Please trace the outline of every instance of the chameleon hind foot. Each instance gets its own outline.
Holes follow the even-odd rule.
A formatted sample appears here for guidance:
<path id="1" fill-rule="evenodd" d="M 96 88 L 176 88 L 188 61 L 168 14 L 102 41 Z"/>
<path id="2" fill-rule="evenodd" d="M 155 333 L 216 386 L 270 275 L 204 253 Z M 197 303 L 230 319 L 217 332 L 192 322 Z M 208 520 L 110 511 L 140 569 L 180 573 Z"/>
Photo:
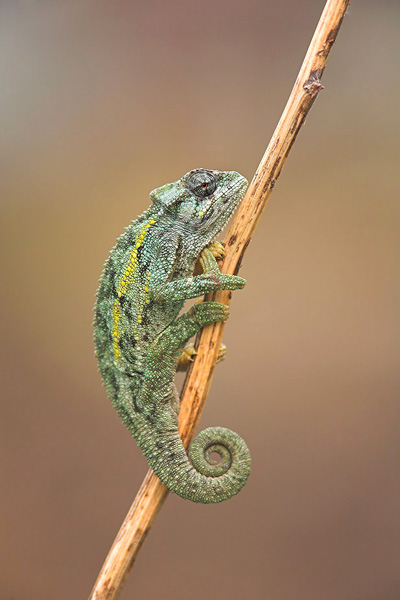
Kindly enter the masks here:
<path id="1" fill-rule="evenodd" d="M 229 307 L 222 303 L 206 301 L 199 304 L 193 305 L 187 312 L 183 314 L 174 321 L 155 339 L 150 348 L 147 358 L 151 357 L 151 361 L 155 363 L 159 362 L 163 363 L 163 356 L 173 358 L 176 360 L 191 337 L 192 337 L 205 326 L 218 321 L 225 321 L 229 315 Z M 176 371 L 176 361 L 173 369 Z"/>
<path id="2" fill-rule="evenodd" d="M 145 376 L 142 388 L 140 401 L 144 404 L 151 398 L 165 402 L 165 388 L 168 382 L 175 376 L 178 358 L 185 346 L 192 337 L 205 326 L 218 321 L 225 321 L 229 314 L 229 307 L 221 303 L 208 301 L 200 304 L 196 304 L 170 324 L 152 343 L 147 353 L 145 365 Z M 163 368 L 159 369 L 161 364 Z"/>
<path id="3" fill-rule="evenodd" d="M 193 343 L 189 342 L 185 347 L 181 354 L 179 358 L 177 367 L 177 371 L 186 371 L 187 369 L 194 360 L 197 353 Z M 218 354 L 217 359 L 217 363 L 221 362 L 225 358 L 226 354 L 226 345 L 222 342 Z"/>

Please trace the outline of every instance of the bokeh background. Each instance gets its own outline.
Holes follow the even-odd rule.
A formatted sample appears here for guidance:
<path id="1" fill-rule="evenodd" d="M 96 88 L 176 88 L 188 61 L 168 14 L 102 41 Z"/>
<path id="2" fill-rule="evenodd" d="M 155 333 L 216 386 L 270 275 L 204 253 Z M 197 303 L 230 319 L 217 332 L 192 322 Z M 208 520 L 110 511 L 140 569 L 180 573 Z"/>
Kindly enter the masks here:
<path id="1" fill-rule="evenodd" d="M 323 0 L 104 1 L 1 1 L 1 264 L 1 446 L 2 458 L 0 596 L 3 600 L 86 599 L 105 556 L 148 467 L 108 401 L 93 356 L 91 320 L 97 280 L 108 251 L 125 225 L 148 205 L 148 192 L 196 167 L 236 169 L 251 179 L 282 111 L 323 6 Z M 247 253 L 241 273 L 249 283 L 235 295 L 225 336 L 229 358 L 218 367 L 201 426 L 224 425 L 240 432 L 251 449 L 254 465 L 247 487 L 227 504 L 200 507 L 170 495 L 146 542 L 121 598 L 193 599 L 398 600 L 400 594 L 399 249 L 400 4 L 397 0 L 353 1 L 323 76 L 324 91 L 320 94 L 295 145 Z"/>

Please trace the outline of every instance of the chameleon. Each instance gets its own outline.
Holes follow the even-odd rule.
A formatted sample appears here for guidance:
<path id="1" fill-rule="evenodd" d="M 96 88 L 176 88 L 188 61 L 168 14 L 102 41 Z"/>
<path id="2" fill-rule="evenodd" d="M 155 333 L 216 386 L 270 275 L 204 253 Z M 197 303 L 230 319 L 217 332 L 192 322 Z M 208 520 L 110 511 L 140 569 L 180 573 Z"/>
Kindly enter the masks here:
<path id="1" fill-rule="evenodd" d="M 239 435 L 223 427 L 210 427 L 200 432 L 193 440 L 188 456 L 178 432 L 179 396 L 174 383 L 176 371 L 188 364 L 188 351 L 184 348 L 191 338 L 205 326 L 228 318 L 228 306 L 218 302 L 201 301 L 179 316 L 185 300 L 196 298 L 217 290 L 234 290 L 243 288 L 246 282 L 242 277 L 221 273 L 217 261 L 223 250 L 222 244 L 214 241 L 244 196 L 248 183 L 242 175 L 234 171 L 194 169 L 178 180 L 153 190 L 150 194 L 152 205 L 129 225 L 111 250 L 100 278 L 95 307 L 94 326 L 95 352 L 104 387 L 122 421 L 134 438 L 155 474 L 169 490 L 185 499 L 201 503 L 217 503 L 232 497 L 244 486 L 250 473 L 251 459 L 248 447 Z M 220 455 L 220 463 L 213 460 L 214 451 Z"/>

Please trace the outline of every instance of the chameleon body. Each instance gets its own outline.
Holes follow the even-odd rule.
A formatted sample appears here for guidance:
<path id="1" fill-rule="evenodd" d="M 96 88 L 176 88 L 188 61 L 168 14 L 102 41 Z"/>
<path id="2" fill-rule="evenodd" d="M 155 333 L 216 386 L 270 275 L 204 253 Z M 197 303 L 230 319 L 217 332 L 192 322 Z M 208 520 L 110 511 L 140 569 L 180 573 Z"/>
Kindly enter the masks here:
<path id="1" fill-rule="evenodd" d="M 179 396 L 173 383 L 180 356 L 188 340 L 204 326 L 228 318 L 228 306 L 215 302 L 197 303 L 179 317 L 184 301 L 217 290 L 235 290 L 245 286 L 245 280 L 237 276 L 221 274 L 211 244 L 245 194 L 247 180 L 238 173 L 195 169 L 176 181 L 151 191 L 152 206 L 128 226 L 111 251 L 100 280 L 95 309 L 95 345 L 99 368 L 106 390 L 121 419 L 137 442 L 153 471 L 170 490 L 184 498 L 203 503 L 215 503 L 230 498 L 243 487 L 250 472 L 251 459 L 247 446 L 236 433 L 220 427 L 208 428 L 197 435 L 190 446 L 190 462 L 178 433 Z M 211 455 L 215 451 L 222 457 L 219 464 L 213 463 Z M 199 260 L 203 273 L 192 275 Z"/>

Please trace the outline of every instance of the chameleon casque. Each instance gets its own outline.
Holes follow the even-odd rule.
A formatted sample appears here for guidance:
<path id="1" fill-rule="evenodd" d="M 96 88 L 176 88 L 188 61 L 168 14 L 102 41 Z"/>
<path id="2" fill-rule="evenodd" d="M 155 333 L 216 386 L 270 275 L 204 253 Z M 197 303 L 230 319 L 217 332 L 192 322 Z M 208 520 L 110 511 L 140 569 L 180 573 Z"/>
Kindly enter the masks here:
<path id="1" fill-rule="evenodd" d="M 178 317 L 185 300 L 198 297 L 215 290 L 236 290 L 244 287 L 246 281 L 240 277 L 221 273 L 216 258 L 221 255 L 222 244 L 213 241 L 244 196 L 248 181 L 237 172 L 194 169 L 177 181 L 153 190 L 150 195 L 153 205 L 127 227 L 111 251 L 100 279 L 94 317 L 96 355 L 104 386 L 123 422 L 137 442 L 153 471 L 171 491 L 186 499 L 203 503 L 215 503 L 230 498 L 242 488 L 250 474 L 251 460 L 249 450 L 240 436 L 224 427 L 210 427 L 199 433 L 191 443 L 189 460 L 178 432 L 179 397 L 174 383 L 175 373 L 184 361 L 180 358 L 188 341 L 204 326 L 228 318 L 228 307 L 221 303 L 205 301 L 194 305 L 185 313 Z M 216 465 L 211 456 L 214 451 L 220 453 L 221 461 Z"/>

